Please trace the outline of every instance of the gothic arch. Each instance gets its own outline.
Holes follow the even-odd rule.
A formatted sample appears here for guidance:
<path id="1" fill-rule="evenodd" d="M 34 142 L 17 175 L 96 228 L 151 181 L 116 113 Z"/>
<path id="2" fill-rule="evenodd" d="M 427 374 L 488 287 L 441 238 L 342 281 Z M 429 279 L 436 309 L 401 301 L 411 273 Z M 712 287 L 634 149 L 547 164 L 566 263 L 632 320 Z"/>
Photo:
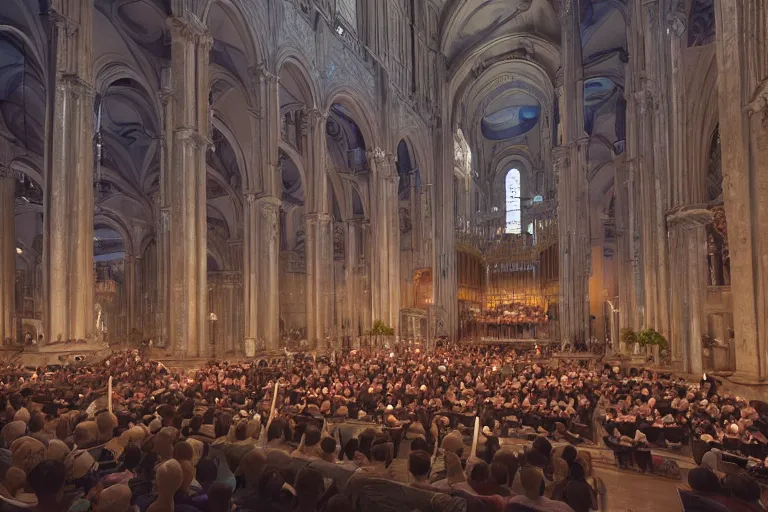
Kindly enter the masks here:
<path id="1" fill-rule="evenodd" d="M 329 99 L 324 104 L 324 111 L 329 112 L 334 104 L 340 104 L 352 112 L 354 120 L 361 131 L 368 149 L 372 149 L 378 146 L 380 140 L 376 124 L 369 109 L 365 108 L 366 102 L 363 96 L 350 87 L 338 87 L 325 96 Z"/>
<path id="2" fill-rule="evenodd" d="M 9 25 L 4 25 L 0 24 L 0 36 L 4 33 L 10 34 L 14 38 L 18 40 L 27 48 L 31 51 L 36 65 L 43 75 L 42 78 L 46 85 L 48 82 L 48 71 L 47 60 L 40 51 L 40 48 L 33 44 L 33 42 L 28 35 L 16 27 Z"/>
<path id="3" fill-rule="evenodd" d="M 212 121 L 212 126 L 220 132 L 226 139 L 235 154 L 237 164 L 239 173 L 242 180 L 242 190 L 250 190 L 253 185 L 250 175 L 250 171 L 246 163 L 244 152 L 236 136 L 225 121 L 221 119 L 218 115 L 214 115 Z M 233 199 L 239 201 L 239 197 L 228 183 L 228 189 L 233 195 Z M 242 206 L 241 201 L 238 206 Z"/>
<path id="4" fill-rule="evenodd" d="M 115 230 L 121 237 L 126 254 L 130 255 L 134 255 L 133 249 L 134 245 L 133 239 L 129 229 L 121 217 L 117 212 L 106 210 L 102 210 L 102 211 L 94 215 L 93 223 L 94 229 L 98 226 L 102 226 Z"/>
<path id="5" fill-rule="evenodd" d="M 308 109 L 317 108 L 319 100 L 318 88 L 310 73 L 311 65 L 300 51 L 291 46 L 284 46 L 279 50 L 276 60 L 276 66 L 278 77 L 285 71 L 291 74 L 292 77 L 302 92 L 303 98 Z M 292 71 L 297 73 L 295 76 Z"/>
<path id="6" fill-rule="evenodd" d="M 205 26 L 210 29 L 211 13 L 217 5 L 229 18 L 235 27 L 241 40 L 245 44 L 246 55 L 248 63 L 253 64 L 264 62 L 265 58 L 264 50 L 265 46 L 259 35 L 267 32 L 263 30 L 261 21 L 258 16 L 254 16 L 252 11 L 248 12 L 244 9 L 246 2 L 242 0 L 203 0 L 204 4 L 200 12 L 200 18 Z"/>

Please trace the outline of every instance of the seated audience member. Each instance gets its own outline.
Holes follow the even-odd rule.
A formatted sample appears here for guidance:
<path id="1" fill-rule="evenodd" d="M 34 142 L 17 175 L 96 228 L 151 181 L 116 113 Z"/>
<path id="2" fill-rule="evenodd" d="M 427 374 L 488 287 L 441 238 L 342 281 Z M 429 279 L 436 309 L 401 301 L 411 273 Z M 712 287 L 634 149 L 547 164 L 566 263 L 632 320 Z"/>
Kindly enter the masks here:
<path id="1" fill-rule="evenodd" d="M 576 512 L 587 512 L 598 509 L 597 498 L 592 488 L 587 482 L 583 465 L 579 461 L 574 461 L 569 470 L 569 474 L 562 492 L 562 501 L 566 503 Z"/>
<path id="2" fill-rule="evenodd" d="M 232 506 L 233 488 L 222 482 L 214 482 L 210 487 L 208 491 L 208 505 L 207 512 L 232 512 Z"/>
<path id="3" fill-rule="evenodd" d="M 490 470 L 492 493 L 504 497 L 508 497 L 513 494 L 508 486 L 509 478 L 507 466 L 499 461 L 491 462 Z"/>
<path id="4" fill-rule="evenodd" d="M 426 451 L 419 451 L 412 451 L 409 455 L 408 463 L 409 475 L 409 485 L 416 488 L 433 491 L 438 489 L 429 483 L 429 477 L 431 466 L 431 457 Z"/>
<path id="5" fill-rule="evenodd" d="M 521 483 L 524 490 L 524 494 L 508 498 L 507 503 L 512 504 L 519 504 L 540 512 L 573 512 L 573 509 L 568 505 L 564 503 L 544 498 L 542 494 L 543 475 L 538 468 L 531 466 L 526 466 L 521 471 Z"/>
<path id="6" fill-rule="evenodd" d="M 320 443 L 321 455 L 321 459 L 327 462 L 331 463 L 335 463 L 337 459 L 337 444 L 336 440 L 332 437 L 326 435 L 322 439 Z"/>
<path id="7" fill-rule="evenodd" d="M 321 473 L 316 470 L 307 467 L 303 467 L 299 472 L 296 478 L 295 489 L 298 508 L 299 512 L 313 512 L 322 510 L 326 491 L 324 479 Z"/>
<path id="8" fill-rule="evenodd" d="M 66 468 L 63 463 L 55 461 L 42 461 L 31 470 L 27 477 L 27 481 L 30 488 L 37 497 L 38 502 L 35 512 L 61 512 L 68 509 L 74 496 L 65 496 L 64 490 L 64 486 L 66 475 Z"/>
<path id="9" fill-rule="evenodd" d="M 291 453 L 292 457 L 310 460 L 316 460 L 321 458 L 323 454 L 320 444 L 321 438 L 321 432 L 315 425 L 308 425 L 306 428 L 302 437 L 302 441 L 297 449 Z"/>

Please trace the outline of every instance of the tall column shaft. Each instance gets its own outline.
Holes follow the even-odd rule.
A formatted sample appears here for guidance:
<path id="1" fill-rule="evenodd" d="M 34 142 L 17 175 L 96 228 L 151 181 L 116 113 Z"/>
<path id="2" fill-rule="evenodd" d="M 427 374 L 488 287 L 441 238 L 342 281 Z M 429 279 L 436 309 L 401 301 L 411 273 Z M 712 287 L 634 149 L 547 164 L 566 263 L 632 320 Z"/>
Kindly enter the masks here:
<path id="1" fill-rule="evenodd" d="M 560 326 L 562 339 L 573 343 L 579 340 L 585 340 L 589 335 L 589 279 L 591 271 L 588 174 L 583 106 L 583 68 L 581 47 L 579 9 L 572 5 L 561 10 L 563 82 L 560 111 L 564 137 L 563 148 L 556 157 L 558 161 L 558 203 L 560 266 Z"/>
<path id="2" fill-rule="evenodd" d="M 377 276 L 377 288 L 373 288 L 376 319 L 381 320 L 390 326 L 395 328 L 397 333 L 400 300 L 399 279 L 399 229 L 398 186 L 399 178 L 395 166 L 395 157 L 377 148 L 368 155 L 373 174 L 372 179 L 371 197 L 375 202 L 375 215 L 371 216 L 372 230 L 375 237 L 374 246 L 374 272 Z"/>
<path id="3" fill-rule="evenodd" d="M 261 333 L 268 350 L 276 350 L 279 344 L 279 219 L 281 202 L 279 198 L 265 195 L 257 200 L 259 212 L 260 226 L 259 232 L 260 236 L 259 266 L 260 270 L 260 295 L 263 300 L 261 308 L 263 315 L 261 323 Z"/>
<path id="4" fill-rule="evenodd" d="M 680 359 L 683 371 L 700 375 L 703 367 L 702 354 L 702 336 L 706 330 L 705 306 L 707 295 L 707 258 L 706 225 L 712 221 L 712 213 L 706 209 L 706 205 L 690 205 L 675 210 L 666 217 L 670 232 L 670 261 L 674 263 L 670 291 L 672 317 L 678 325 L 674 330 L 675 336 L 670 338 L 673 359 Z"/>
<path id="5" fill-rule="evenodd" d="M 16 328 L 13 321 L 15 310 L 15 265 L 16 253 L 14 207 L 15 180 L 9 168 L 0 163 L 0 343 L 9 338 L 16 341 Z"/>
<path id="6" fill-rule="evenodd" d="M 763 1 L 747 0 L 736 2 L 717 0 L 715 6 L 718 79 L 718 98 L 719 130 L 721 143 L 724 205 L 727 216 L 736 349 L 736 369 L 742 377 L 764 380 L 766 376 L 766 319 L 765 295 L 768 266 L 766 231 L 765 224 L 768 219 L 768 210 L 764 204 L 768 186 L 765 178 L 766 150 L 766 110 L 768 106 L 768 88 L 764 80 L 768 74 L 768 61 L 765 57 L 765 48 L 768 43 L 765 25 L 767 7 Z"/>
<path id="7" fill-rule="evenodd" d="M 259 285 L 258 281 L 259 245 L 259 214 L 256 202 L 256 194 L 248 193 L 245 197 L 243 218 L 244 222 L 243 241 L 243 282 L 244 340 L 255 343 L 259 336 Z"/>
<path id="8" fill-rule="evenodd" d="M 326 337 L 330 335 L 330 330 L 332 326 L 332 303 L 335 299 L 333 292 L 332 273 L 332 224 L 330 216 L 324 213 L 307 214 L 306 237 L 307 293 L 308 340 L 312 346 L 321 347 Z"/>
<path id="9" fill-rule="evenodd" d="M 171 109 L 173 136 L 171 151 L 172 161 L 166 177 L 169 182 L 168 192 L 170 239 L 169 256 L 170 294 L 169 313 L 171 322 L 169 335 L 174 353 L 179 357 L 206 357 L 210 351 L 208 324 L 206 171 L 205 154 L 209 145 L 208 61 L 212 39 L 197 21 L 171 17 L 168 21 L 171 34 L 172 69 L 171 86 L 172 102 Z"/>
<path id="10" fill-rule="evenodd" d="M 94 102 L 92 52 L 93 1 L 69 2 L 60 0 L 52 2 L 48 16 L 51 23 L 51 57 L 54 61 L 55 70 L 50 74 L 49 93 L 46 116 L 46 142 L 44 164 L 45 191 L 44 204 L 44 252 L 46 311 L 46 339 L 83 339 L 95 331 L 93 302 L 94 290 L 93 263 L 93 106 Z"/>

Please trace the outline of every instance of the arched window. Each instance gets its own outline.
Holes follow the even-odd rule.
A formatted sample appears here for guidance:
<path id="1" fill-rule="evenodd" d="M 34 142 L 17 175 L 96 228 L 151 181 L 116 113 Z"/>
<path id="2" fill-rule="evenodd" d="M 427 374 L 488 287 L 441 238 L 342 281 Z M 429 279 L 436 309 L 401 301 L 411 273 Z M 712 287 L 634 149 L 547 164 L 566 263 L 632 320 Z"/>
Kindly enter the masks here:
<path id="1" fill-rule="evenodd" d="M 508 171 L 505 180 L 506 206 L 506 233 L 521 234 L 521 191 L 520 174 L 519 170 L 513 168 Z"/>

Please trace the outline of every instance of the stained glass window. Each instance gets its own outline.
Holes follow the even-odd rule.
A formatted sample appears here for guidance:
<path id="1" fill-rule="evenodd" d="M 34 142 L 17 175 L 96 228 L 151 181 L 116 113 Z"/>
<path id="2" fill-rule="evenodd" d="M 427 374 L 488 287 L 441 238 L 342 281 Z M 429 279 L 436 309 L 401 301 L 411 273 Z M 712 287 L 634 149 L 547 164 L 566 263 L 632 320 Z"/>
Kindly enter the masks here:
<path id="1" fill-rule="evenodd" d="M 518 169 L 510 169 L 507 174 L 505 180 L 506 202 L 506 233 L 521 234 L 521 192 L 520 173 Z"/>

